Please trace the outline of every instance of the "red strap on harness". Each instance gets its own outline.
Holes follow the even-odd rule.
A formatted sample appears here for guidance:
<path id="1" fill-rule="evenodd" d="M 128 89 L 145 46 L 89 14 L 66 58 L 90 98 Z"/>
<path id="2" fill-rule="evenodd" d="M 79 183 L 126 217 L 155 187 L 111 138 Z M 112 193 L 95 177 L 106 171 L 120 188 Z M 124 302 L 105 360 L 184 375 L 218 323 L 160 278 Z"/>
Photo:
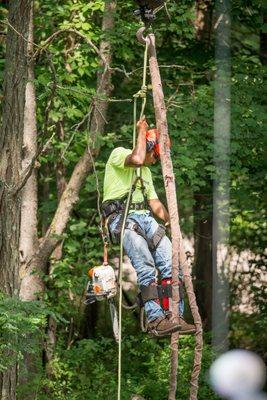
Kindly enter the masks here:
<path id="1" fill-rule="evenodd" d="M 162 303 L 162 308 L 166 311 L 171 311 L 172 299 L 168 297 L 164 297 L 161 299 Z M 162 279 L 161 284 L 164 288 L 164 286 L 172 284 L 172 279 L 170 278 L 164 278 L 166 279 Z"/>

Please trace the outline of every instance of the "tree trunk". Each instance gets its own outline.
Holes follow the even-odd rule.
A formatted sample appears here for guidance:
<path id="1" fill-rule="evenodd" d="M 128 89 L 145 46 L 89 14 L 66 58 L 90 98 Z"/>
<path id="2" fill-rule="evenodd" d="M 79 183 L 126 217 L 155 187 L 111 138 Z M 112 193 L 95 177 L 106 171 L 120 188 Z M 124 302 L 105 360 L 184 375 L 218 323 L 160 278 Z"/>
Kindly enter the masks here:
<path id="1" fill-rule="evenodd" d="M 32 172 L 25 185 L 22 190 L 21 224 L 20 243 L 20 258 L 21 262 L 20 271 L 21 284 L 20 289 L 20 298 L 23 300 L 35 300 L 34 292 L 39 292 L 42 287 L 42 283 L 37 273 L 28 269 L 26 274 L 25 269 L 27 261 L 31 259 L 38 247 L 37 224 L 37 208 L 38 204 L 37 195 L 37 175 L 36 170 L 34 167 Z M 33 51 L 33 8 L 32 10 L 29 30 L 28 53 L 29 60 L 28 67 L 28 81 L 26 87 L 24 119 L 23 155 L 22 166 L 22 171 L 30 164 L 37 151 L 37 133 L 36 110 L 36 100 L 34 82 L 34 63 L 31 58 Z"/>
<path id="2" fill-rule="evenodd" d="M 213 12 L 213 5 L 211 0 L 196 0 L 196 17 L 194 25 L 195 25 L 196 31 L 196 39 L 207 47 L 209 47 L 210 43 L 211 35 L 212 22 Z"/>
<path id="3" fill-rule="evenodd" d="M 106 0 L 102 24 L 102 31 L 104 36 L 100 44 L 100 52 L 104 55 L 106 62 L 110 65 L 112 58 L 112 52 L 110 40 L 108 38 L 109 33 L 113 28 L 114 30 L 115 20 L 116 0 Z M 98 148 L 96 141 L 98 133 L 99 137 L 102 133 L 103 135 L 105 125 L 108 107 L 108 103 L 106 100 L 102 100 L 96 99 L 92 116 L 90 128 L 91 140 L 93 144 Z M 107 98 L 111 95 L 113 88 L 111 82 L 111 74 L 110 70 L 105 67 L 102 60 L 100 60 L 100 69 L 98 73 L 97 82 L 97 96 L 102 96 Z"/>
<path id="4" fill-rule="evenodd" d="M 201 319 L 199 314 L 188 265 L 183 245 L 179 222 L 179 217 L 176 191 L 175 178 L 173 170 L 172 162 L 168 145 L 169 141 L 166 110 L 159 68 L 158 67 L 155 44 L 155 38 L 153 34 L 149 34 L 145 40 L 142 35 L 146 28 L 141 28 L 138 32 L 137 36 L 140 42 L 148 44 L 149 58 L 149 65 L 152 84 L 153 99 L 157 128 L 160 133 L 161 161 L 162 171 L 170 219 L 172 244 L 172 281 L 173 279 L 172 292 L 173 307 L 172 314 L 174 319 L 178 320 L 179 284 L 179 272 L 181 267 L 184 274 L 185 285 L 192 313 L 196 327 L 196 342 L 194 364 L 191 377 L 190 400 L 196 400 L 198 389 L 198 378 L 201 366 L 202 348 L 202 328 Z M 175 400 L 176 396 L 178 360 L 178 343 L 179 333 L 174 333 L 171 337 L 171 368 L 169 384 L 169 400 Z"/>
<path id="5" fill-rule="evenodd" d="M 196 295 L 204 327 L 207 331 L 211 331 L 212 319 L 212 284 L 213 280 L 212 267 L 212 194 L 212 185 L 207 189 L 207 193 L 195 193 L 194 196 L 195 200 L 194 211 L 194 236 L 195 258 L 195 271 L 196 281 L 195 283 Z"/>
<path id="6" fill-rule="evenodd" d="M 19 249 L 20 227 L 21 197 L 20 194 L 13 195 L 12 188 L 17 185 L 19 181 L 21 168 L 24 125 L 25 91 L 28 76 L 27 63 L 27 40 L 29 32 L 30 14 L 32 0 L 9 1 L 9 25 L 6 42 L 6 65 L 4 74 L 3 91 L 3 120 L 0 141 L 0 179 L 1 183 L 0 194 L 0 290 L 11 296 L 18 295 L 19 285 Z M 15 400 L 16 396 L 17 368 L 15 365 L 0 375 L 0 386 L 1 400 Z"/>
<path id="7" fill-rule="evenodd" d="M 229 346 L 228 340 L 229 330 L 229 281 L 226 273 L 229 268 L 229 245 L 230 223 L 230 149 L 231 127 L 231 13 L 231 0 L 216 0 L 215 5 L 216 28 L 215 31 L 215 64 L 216 70 L 214 78 L 214 154 L 215 178 L 213 182 L 213 235 L 212 239 L 213 255 L 213 284 L 212 329 L 212 344 L 216 352 L 224 352 L 228 350 Z"/>
<path id="8" fill-rule="evenodd" d="M 263 21 L 262 26 L 260 33 L 260 58 L 263 65 L 266 65 L 267 63 L 267 36 L 266 29 L 264 32 L 264 26 L 266 26 L 267 22 L 267 18 L 266 5 L 265 8 L 262 4 Z"/>
<path id="9" fill-rule="evenodd" d="M 47 335 L 45 345 L 45 352 L 44 356 L 46 364 L 46 369 L 48 376 L 53 374 L 51 367 L 51 361 L 53 360 L 56 346 L 56 338 L 57 322 L 53 316 L 49 315 L 48 320 Z M 66 169 L 61 157 L 60 153 L 55 167 L 56 173 L 57 199 L 59 203 L 61 197 L 66 187 Z M 63 240 L 56 247 L 50 257 L 56 261 L 59 261 L 62 257 Z M 64 128 L 63 121 L 59 121 L 57 124 L 57 134 L 59 141 L 63 142 L 65 134 L 64 133 Z M 54 262 L 50 263 L 49 262 L 48 273 L 51 278 L 54 270 Z"/>
<path id="10" fill-rule="evenodd" d="M 195 204 L 194 209 L 194 237 L 195 259 L 196 294 L 202 318 L 204 322 L 204 326 L 206 330 L 211 330 L 212 306 L 212 213 L 213 191 L 212 184 L 207 176 L 207 187 L 201 188 L 201 192 L 194 193 Z M 198 40 L 202 46 L 209 46 L 210 42 L 210 35 L 212 27 L 213 10 L 214 6 L 210 0 L 196 0 L 196 9 L 197 11 L 195 23 L 196 31 L 196 35 Z"/>

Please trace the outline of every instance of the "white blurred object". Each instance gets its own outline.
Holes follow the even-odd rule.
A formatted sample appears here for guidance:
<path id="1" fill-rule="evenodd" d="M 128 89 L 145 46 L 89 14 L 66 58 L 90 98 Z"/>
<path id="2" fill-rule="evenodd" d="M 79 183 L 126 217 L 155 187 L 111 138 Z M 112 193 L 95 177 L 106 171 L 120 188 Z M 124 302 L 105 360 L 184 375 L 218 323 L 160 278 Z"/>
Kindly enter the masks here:
<path id="1" fill-rule="evenodd" d="M 267 398 L 266 394 L 262 393 L 255 393 L 251 394 L 251 393 L 247 395 L 242 395 L 242 397 L 236 397 L 232 399 L 234 400 L 266 400 Z"/>
<path id="2" fill-rule="evenodd" d="M 267 399 L 266 395 L 260 393 L 260 391 L 264 385 L 266 377 L 266 369 L 264 363 L 259 356 L 251 352 L 244 350 L 232 350 L 220 356 L 212 365 L 210 369 L 210 382 L 216 392 L 220 395 L 235 400 L 265 400 Z"/>

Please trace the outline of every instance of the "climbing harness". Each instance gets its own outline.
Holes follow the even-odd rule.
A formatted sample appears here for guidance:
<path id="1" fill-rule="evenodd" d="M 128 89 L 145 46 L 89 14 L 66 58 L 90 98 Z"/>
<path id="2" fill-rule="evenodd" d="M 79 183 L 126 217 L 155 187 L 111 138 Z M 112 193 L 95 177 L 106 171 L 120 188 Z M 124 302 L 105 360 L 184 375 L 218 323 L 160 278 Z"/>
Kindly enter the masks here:
<path id="1" fill-rule="evenodd" d="M 114 244 L 118 244 L 120 241 L 120 237 L 122 228 L 123 216 L 125 209 L 125 199 L 117 199 L 119 200 L 114 200 L 103 203 L 102 208 L 102 214 L 106 220 L 106 225 L 108 234 L 110 241 Z M 161 240 L 165 236 L 166 230 L 165 226 L 159 224 L 158 228 L 154 233 L 152 238 L 149 238 L 146 233 L 138 223 L 129 215 L 125 224 L 125 229 L 128 229 L 134 231 L 139 235 L 143 237 L 146 241 L 150 250 L 155 251 Z M 130 205 L 129 210 L 150 210 L 146 196 L 143 192 L 144 201 L 139 203 L 132 203 L 130 198 Z M 112 232 L 108 229 L 115 219 L 118 219 L 115 227 Z M 134 184 L 132 188 L 132 194 L 134 191 Z"/>
<path id="2" fill-rule="evenodd" d="M 148 241 L 150 246 L 154 248 L 158 245 L 163 235 L 163 228 L 159 228 L 152 241 L 146 237 L 145 233 L 135 221 L 126 221 L 129 210 L 149 209 L 148 203 L 145 191 L 145 186 L 142 177 L 141 169 L 132 170 L 131 184 L 128 195 L 121 199 L 109 201 L 104 203 L 100 207 L 100 194 L 99 187 L 97 191 L 98 197 L 98 212 L 100 221 L 99 228 L 104 246 L 103 264 L 99 266 L 94 267 L 89 270 L 89 280 L 86 290 L 86 297 L 85 304 L 90 304 L 96 301 L 108 300 L 109 304 L 114 336 L 119 345 L 119 354 L 121 359 L 121 310 L 122 306 L 129 309 L 138 306 L 135 304 L 131 307 L 123 306 L 122 297 L 122 274 L 123 252 L 122 239 L 125 228 L 134 230 Z M 143 79 L 141 89 L 133 95 L 133 147 L 135 147 L 136 139 L 137 107 L 137 101 L 140 97 L 142 101 L 140 116 L 140 120 L 143 117 L 146 103 L 146 97 L 147 89 L 146 82 L 147 60 L 147 45 L 144 52 Z M 116 244 L 120 243 L 120 252 L 119 273 L 118 282 L 116 282 L 114 270 L 108 263 L 108 247 L 110 243 Z M 132 203 L 132 196 L 136 188 L 138 183 L 140 183 L 142 193 L 144 201 L 140 203 Z M 109 232 L 109 225 L 117 216 L 119 215 L 120 219 L 115 232 L 111 236 Z M 91 159 L 94 173 L 96 177 L 97 188 L 99 184 L 94 161 L 89 146 L 88 149 Z M 119 317 L 114 303 L 114 299 L 117 293 L 119 288 Z"/>

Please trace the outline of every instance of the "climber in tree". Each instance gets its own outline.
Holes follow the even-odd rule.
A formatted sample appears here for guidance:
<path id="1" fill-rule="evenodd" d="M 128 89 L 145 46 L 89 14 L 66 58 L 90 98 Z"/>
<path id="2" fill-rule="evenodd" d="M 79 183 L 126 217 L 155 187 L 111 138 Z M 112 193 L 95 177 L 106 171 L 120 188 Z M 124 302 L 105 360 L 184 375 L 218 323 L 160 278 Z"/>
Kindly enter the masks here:
<path id="1" fill-rule="evenodd" d="M 169 224 L 169 213 L 159 199 L 155 191 L 149 166 L 156 163 L 160 157 L 160 150 L 158 142 L 158 133 L 156 129 L 148 129 L 148 125 L 145 119 L 140 119 L 137 124 L 138 135 L 136 147 L 132 150 L 121 147 L 115 148 L 110 155 L 106 165 L 104 183 L 104 195 L 102 207 L 103 217 L 106 218 L 111 238 L 114 243 L 119 243 L 126 200 L 131 186 L 133 168 L 137 169 L 137 178 L 133 188 L 130 208 L 125 227 L 123 246 L 137 273 L 137 279 L 148 322 L 148 331 L 157 336 L 166 336 L 178 330 L 182 333 L 195 333 L 195 326 L 187 323 L 182 317 L 184 305 L 182 298 L 179 305 L 180 319 L 179 323 L 172 321 L 170 310 L 165 310 L 161 307 L 160 300 L 164 297 L 171 298 L 171 290 L 168 295 L 166 288 L 162 295 L 162 288 L 166 285 L 171 289 L 172 258 L 172 249 L 171 242 L 164 232 Z M 157 286 L 156 269 L 158 269 L 161 279 L 161 286 Z M 154 217 L 163 221 L 166 227 L 158 224 Z"/>

